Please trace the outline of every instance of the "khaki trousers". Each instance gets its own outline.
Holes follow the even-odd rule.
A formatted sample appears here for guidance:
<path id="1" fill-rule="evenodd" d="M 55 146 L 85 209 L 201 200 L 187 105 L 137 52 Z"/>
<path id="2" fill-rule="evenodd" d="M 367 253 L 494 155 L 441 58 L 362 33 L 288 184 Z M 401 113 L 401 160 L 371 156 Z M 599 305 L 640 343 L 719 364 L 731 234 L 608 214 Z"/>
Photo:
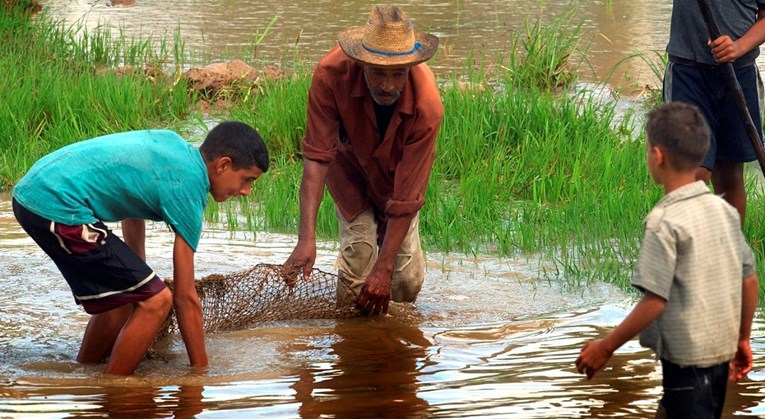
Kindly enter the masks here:
<path id="1" fill-rule="evenodd" d="M 377 259 L 378 254 L 377 237 L 377 223 L 375 219 L 373 210 L 369 208 L 350 223 L 337 211 L 340 234 L 340 249 L 337 261 L 338 274 L 350 287 L 353 292 L 348 292 L 346 287 L 338 287 L 338 304 L 345 304 L 354 300 Z M 406 235 L 399 249 L 391 276 L 391 300 L 398 302 L 414 302 L 421 289 L 424 278 L 424 269 L 425 263 L 419 236 L 419 212 L 413 219 Z"/>

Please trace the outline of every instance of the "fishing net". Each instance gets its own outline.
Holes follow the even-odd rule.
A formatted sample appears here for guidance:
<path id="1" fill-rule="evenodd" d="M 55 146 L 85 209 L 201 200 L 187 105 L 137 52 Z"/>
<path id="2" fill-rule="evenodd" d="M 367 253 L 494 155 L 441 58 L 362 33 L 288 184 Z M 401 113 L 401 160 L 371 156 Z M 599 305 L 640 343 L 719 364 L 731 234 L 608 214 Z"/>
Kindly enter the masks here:
<path id="1" fill-rule="evenodd" d="M 280 265 L 260 264 L 248 269 L 228 274 L 213 274 L 196 281 L 195 285 L 201 304 L 205 332 L 219 332 L 245 329 L 259 322 L 304 319 L 333 319 L 359 316 L 360 312 L 355 306 L 355 294 L 345 281 L 335 274 L 313 269 L 309 280 L 304 280 L 297 270 L 289 270 Z M 172 310 L 158 336 L 162 337 L 178 331 L 177 319 Z M 172 290 L 173 284 L 172 280 L 166 280 L 166 284 Z"/>

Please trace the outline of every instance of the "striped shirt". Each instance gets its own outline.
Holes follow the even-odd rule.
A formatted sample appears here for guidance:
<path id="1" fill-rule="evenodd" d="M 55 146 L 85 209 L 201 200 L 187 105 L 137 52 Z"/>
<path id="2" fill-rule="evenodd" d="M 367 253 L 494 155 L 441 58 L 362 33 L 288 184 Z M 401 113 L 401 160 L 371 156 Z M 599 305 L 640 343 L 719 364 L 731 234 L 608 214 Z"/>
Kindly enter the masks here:
<path id="1" fill-rule="evenodd" d="M 663 314 L 640 334 L 640 345 L 652 348 L 658 357 L 682 366 L 706 367 L 728 361 L 735 355 L 739 335 L 743 278 L 755 274 L 754 256 L 741 231 L 738 212 L 720 197 L 713 195 L 703 182 L 699 181 L 684 186 L 664 196 L 645 219 L 645 235 L 632 281 L 632 285 L 644 291 L 649 291 L 665 299 L 666 305 Z"/>

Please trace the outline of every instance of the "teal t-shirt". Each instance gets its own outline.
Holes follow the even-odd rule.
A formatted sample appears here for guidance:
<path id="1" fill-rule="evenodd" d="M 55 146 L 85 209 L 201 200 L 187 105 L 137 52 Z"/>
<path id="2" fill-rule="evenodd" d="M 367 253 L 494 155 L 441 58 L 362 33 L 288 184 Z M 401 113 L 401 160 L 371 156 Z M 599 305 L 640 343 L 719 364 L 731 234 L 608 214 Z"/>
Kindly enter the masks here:
<path id="1" fill-rule="evenodd" d="M 35 214 L 59 223 L 70 225 L 88 224 L 98 221 L 118 221 L 130 218 L 164 221 L 196 251 L 202 231 L 204 210 L 210 185 L 205 164 L 200 151 L 174 132 L 166 130 L 144 130 L 101 136 L 66 146 L 40 159 L 13 189 L 13 197 L 23 206 Z"/>

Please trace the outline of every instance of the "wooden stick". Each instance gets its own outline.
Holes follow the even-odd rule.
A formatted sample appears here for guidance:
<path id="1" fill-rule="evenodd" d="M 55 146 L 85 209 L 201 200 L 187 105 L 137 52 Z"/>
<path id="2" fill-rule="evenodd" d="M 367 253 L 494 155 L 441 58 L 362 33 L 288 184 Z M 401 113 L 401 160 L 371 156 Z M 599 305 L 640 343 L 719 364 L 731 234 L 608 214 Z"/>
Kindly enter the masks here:
<path id="1" fill-rule="evenodd" d="M 736 76 L 732 63 L 728 62 L 720 65 L 723 71 L 722 75 L 725 82 L 735 95 L 735 102 L 740 118 L 743 123 L 756 154 L 761 170 L 765 176 L 765 153 L 762 142 L 754 124 L 748 109 L 745 97 Z M 721 34 L 713 15 L 710 0 L 697 0 L 705 21 L 710 39 L 713 40 L 717 39 Z"/>

